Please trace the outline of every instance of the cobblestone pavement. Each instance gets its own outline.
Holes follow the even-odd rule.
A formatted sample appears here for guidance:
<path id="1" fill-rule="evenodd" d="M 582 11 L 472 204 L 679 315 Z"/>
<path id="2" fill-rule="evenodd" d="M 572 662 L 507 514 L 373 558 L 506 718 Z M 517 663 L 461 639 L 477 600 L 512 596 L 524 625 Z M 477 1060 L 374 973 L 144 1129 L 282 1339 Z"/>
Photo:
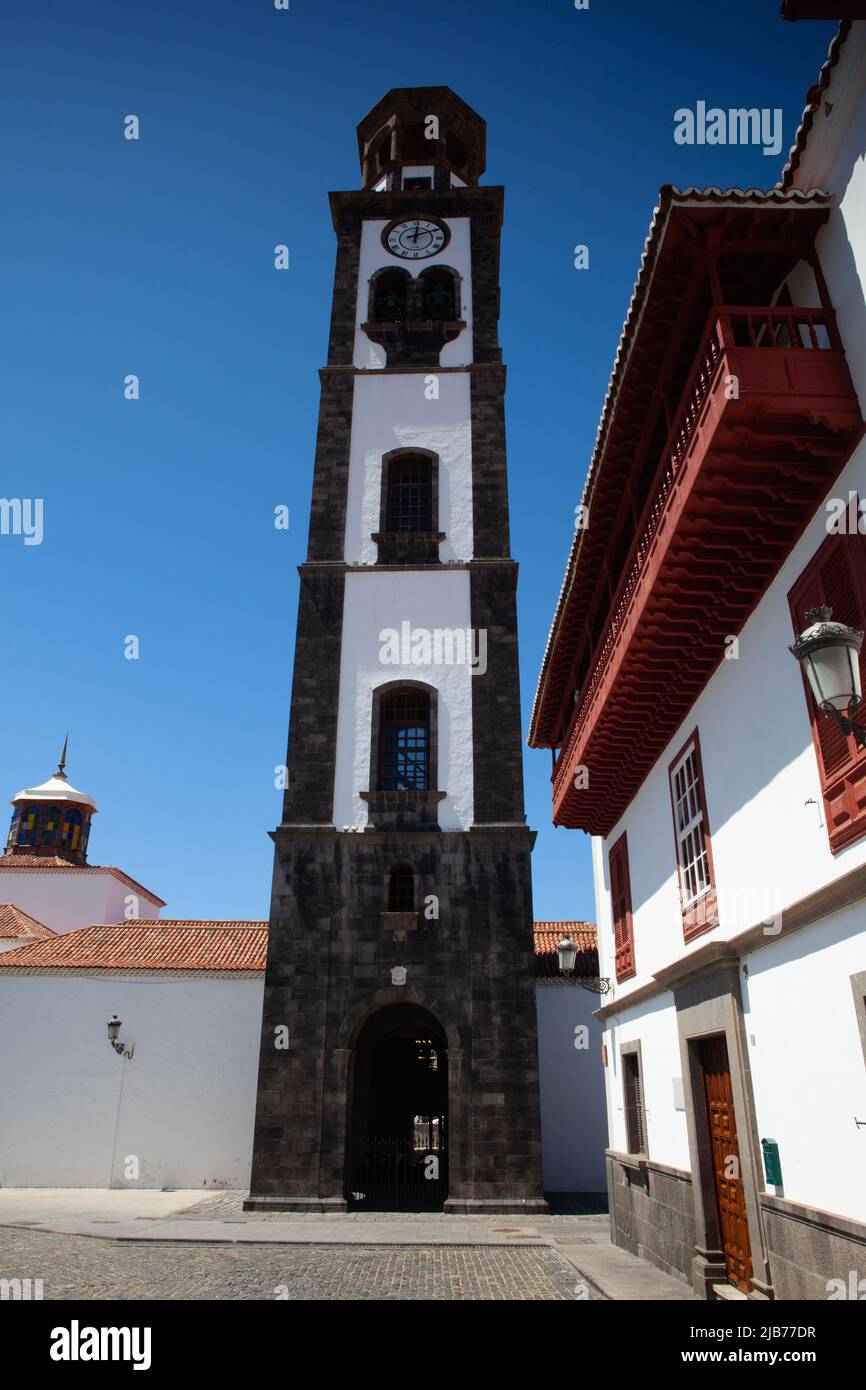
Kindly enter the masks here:
<path id="1" fill-rule="evenodd" d="M 283 1246 L 124 1242 L 9 1228 L 0 1229 L 0 1279 L 42 1279 L 44 1299 L 173 1300 L 499 1300 L 512 1301 L 598 1299 L 602 1297 L 550 1246 L 445 1247 Z"/>

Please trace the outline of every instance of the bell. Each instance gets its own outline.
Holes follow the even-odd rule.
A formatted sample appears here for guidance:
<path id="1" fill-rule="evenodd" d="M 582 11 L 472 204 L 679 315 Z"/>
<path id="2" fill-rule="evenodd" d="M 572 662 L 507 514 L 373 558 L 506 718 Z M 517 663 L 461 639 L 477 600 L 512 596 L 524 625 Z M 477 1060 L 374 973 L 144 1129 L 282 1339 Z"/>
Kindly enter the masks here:
<path id="1" fill-rule="evenodd" d="M 376 300 L 376 308 L 377 318 L 381 320 L 402 320 L 405 316 L 405 298 L 394 292 L 387 292 Z"/>
<path id="2" fill-rule="evenodd" d="M 453 293 L 445 284 L 438 284 L 431 287 L 424 296 L 426 318 L 431 319 L 452 320 L 454 316 Z"/>

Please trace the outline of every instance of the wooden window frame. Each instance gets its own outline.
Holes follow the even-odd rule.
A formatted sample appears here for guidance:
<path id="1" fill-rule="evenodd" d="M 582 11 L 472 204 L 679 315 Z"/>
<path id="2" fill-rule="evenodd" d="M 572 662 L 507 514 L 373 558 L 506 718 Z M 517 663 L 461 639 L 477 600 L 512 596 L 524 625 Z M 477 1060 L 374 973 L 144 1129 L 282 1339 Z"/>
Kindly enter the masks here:
<path id="1" fill-rule="evenodd" d="M 648 1154 L 648 1130 L 644 1088 L 644 1073 L 640 1040 L 622 1043 L 620 1050 L 620 1060 L 627 1153 L 631 1156 L 646 1158 Z M 628 1088 L 626 1083 L 627 1069 L 627 1058 L 633 1064 L 637 1087 L 637 1101 L 638 1113 L 636 1119 L 640 1134 L 635 1136 L 631 1130 Z M 633 1148 L 631 1140 L 636 1137 L 641 1140 L 641 1147 Z"/>
<path id="2" fill-rule="evenodd" d="M 702 762 L 699 732 L 696 726 L 668 766 L 668 785 L 671 807 L 677 874 L 684 941 L 687 943 L 718 925 L 718 912 L 717 893 L 706 792 L 706 785 Z M 681 853 L 681 834 L 677 825 L 674 774 L 693 750 L 700 807 L 700 823 L 703 835 L 707 867 L 707 887 L 695 898 L 689 899 L 686 890 Z"/>
<path id="3" fill-rule="evenodd" d="M 387 471 L 387 489 L 383 530 L 388 534 L 401 535 L 430 535 L 433 531 L 433 466 L 429 454 L 407 452 L 390 458 Z"/>
<path id="4" fill-rule="evenodd" d="M 414 790 L 403 794 L 426 799 L 438 790 L 438 691 L 436 687 L 415 680 L 395 680 L 375 687 L 372 693 L 371 713 L 370 788 L 374 794 L 386 794 L 379 785 L 381 718 L 381 707 L 383 700 L 402 691 L 421 692 L 429 697 L 428 746 L 428 786 L 423 792 Z"/>
<path id="5" fill-rule="evenodd" d="M 848 758 L 829 772 L 825 769 L 824 754 L 819 728 L 821 721 L 831 719 L 819 710 L 810 689 L 805 672 L 801 669 L 801 676 L 811 729 L 826 825 L 831 852 L 834 856 L 866 836 L 866 807 L 858 815 L 855 810 L 846 823 L 834 828 L 834 805 L 840 796 L 846 798 L 852 811 L 857 799 L 850 778 L 866 766 L 866 749 L 858 748 L 852 736 L 848 735 Z M 815 586 L 823 590 L 819 575 L 833 548 L 842 547 L 845 554 L 854 597 L 859 609 L 861 626 L 866 626 L 866 538 L 858 533 L 854 534 L 845 533 L 828 535 L 803 569 L 788 593 L 787 597 L 795 638 L 803 629 L 805 621 L 804 606 L 814 606 L 805 598 L 805 591 Z M 857 514 L 859 518 L 859 496 Z"/>
<path id="6" fill-rule="evenodd" d="M 614 938 L 615 970 L 616 980 L 620 982 L 633 978 L 636 974 L 633 918 L 627 833 L 623 833 L 610 848 L 608 855 L 608 868 L 611 896 L 611 908 Z M 621 918 L 617 911 L 617 896 L 614 889 L 615 879 L 615 865 L 619 860 L 619 870 L 623 878 L 623 910 Z"/>
<path id="7" fill-rule="evenodd" d="M 405 542 L 411 543 L 428 536 L 440 537 L 439 526 L 439 455 L 433 451 L 420 447 L 402 447 L 383 454 L 381 469 L 380 500 L 380 531 L 376 536 L 400 538 Z M 410 532 L 398 533 L 389 531 L 389 504 L 392 466 L 412 457 L 422 458 L 430 465 L 430 533 Z"/>

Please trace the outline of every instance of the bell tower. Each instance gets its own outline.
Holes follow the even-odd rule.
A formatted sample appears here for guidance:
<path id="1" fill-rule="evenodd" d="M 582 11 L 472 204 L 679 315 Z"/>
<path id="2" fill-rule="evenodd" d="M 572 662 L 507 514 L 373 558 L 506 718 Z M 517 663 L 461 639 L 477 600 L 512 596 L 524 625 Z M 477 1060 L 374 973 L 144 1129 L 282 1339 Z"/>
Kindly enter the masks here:
<path id="1" fill-rule="evenodd" d="M 447 87 L 392 89 L 357 127 L 363 188 L 329 195 L 337 249 L 327 366 L 320 371 L 321 395 L 307 558 L 302 565 L 284 806 L 277 829 L 250 1201 L 251 1207 L 319 1211 L 391 1207 L 491 1213 L 542 1211 L 530 858 L 534 835 L 526 826 L 523 798 L 514 561 L 510 556 L 498 281 L 503 189 L 478 185 L 485 163 L 485 122 Z"/>

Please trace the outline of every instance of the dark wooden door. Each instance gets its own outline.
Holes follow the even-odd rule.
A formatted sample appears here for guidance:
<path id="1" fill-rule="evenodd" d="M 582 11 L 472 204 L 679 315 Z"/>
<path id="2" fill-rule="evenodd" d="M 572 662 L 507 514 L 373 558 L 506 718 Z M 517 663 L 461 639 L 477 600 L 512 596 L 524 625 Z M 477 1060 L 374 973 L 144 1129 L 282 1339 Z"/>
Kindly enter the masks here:
<path id="1" fill-rule="evenodd" d="M 720 1036 L 701 1041 L 699 1048 L 702 1085 L 706 1106 L 710 1150 L 709 1159 L 712 1170 L 721 1240 L 729 1281 L 744 1292 L 751 1291 L 752 1265 L 744 1186 L 742 1175 L 726 1039 Z"/>

